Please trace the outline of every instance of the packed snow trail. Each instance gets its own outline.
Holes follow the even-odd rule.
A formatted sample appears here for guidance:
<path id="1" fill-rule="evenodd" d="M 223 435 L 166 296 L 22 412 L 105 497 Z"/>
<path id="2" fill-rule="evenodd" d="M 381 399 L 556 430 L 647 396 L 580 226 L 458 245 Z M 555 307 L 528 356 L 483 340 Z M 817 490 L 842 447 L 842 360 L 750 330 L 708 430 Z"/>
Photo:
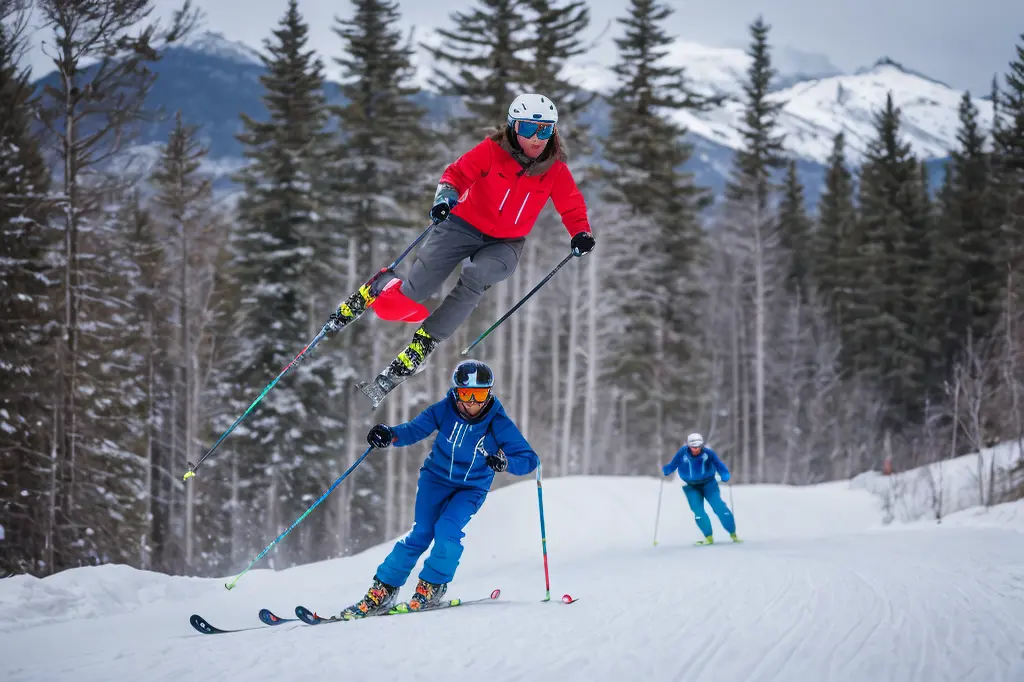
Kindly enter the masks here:
<path id="1" fill-rule="evenodd" d="M 500 601 L 450 610 L 313 627 L 296 624 L 217 636 L 200 635 L 189 626 L 188 617 L 197 612 L 221 629 L 256 625 L 261 606 L 290 617 L 297 603 L 325 612 L 339 609 L 362 594 L 391 542 L 356 556 L 277 572 L 253 570 L 229 593 L 221 580 L 171 578 L 116 566 L 72 570 L 44 580 L 21 577 L 0 581 L 0 679 L 10 682 L 115 682 L 195 679 L 272 680 L 311 676 L 345 679 L 443 680 L 466 682 L 612 680 L 742 682 L 812 680 L 816 682 L 1019 682 L 1024 676 L 1024 507 L 1009 504 L 988 513 L 962 512 L 940 525 L 921 523 L 882 527 L 878 499 L 845 483 L 809 487 L 735 486 L 732 493 L 742 544 L 731 544 L 715 518 L 716 546 L 694 547 L 698 534 L 677 482 L 665 483 L 658 547 L 651 546 L 659 481 L 639 478 L 580 477 L 545 480 L 544 495 L 553 602 L 545 603 L 535 484 L 531 479 L 494 492 L 467 530 L 466 553 L 449 595 L 472 599 L 502 588 Z M 556 601 L 566 591 L 581 600 L 569 606 Z"/>

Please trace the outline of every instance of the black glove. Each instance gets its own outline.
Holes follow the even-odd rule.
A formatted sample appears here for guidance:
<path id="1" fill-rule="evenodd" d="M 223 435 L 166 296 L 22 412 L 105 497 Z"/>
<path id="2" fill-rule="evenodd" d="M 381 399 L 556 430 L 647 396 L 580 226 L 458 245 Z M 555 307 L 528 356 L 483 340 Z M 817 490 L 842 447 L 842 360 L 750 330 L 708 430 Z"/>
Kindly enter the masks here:
<path id="1" fill-rule="evenodd" d="M 496 454 L 488 454 L 486 458 L 486 464 L 496 472 L 503 472 L 507 470 L 508 464 L 507 458 L 500 447 Z"/>
<path id="2" fill-rule="evenodd" d="M 589 232 L 582 232 L 572 236 L 570 247 L 574 256 L 579 257 L 593 250 L 596 243 L 593 235 Z"/>
<path id="3" fill-rule="evenodd" d="M 387 448 L 392 444 L 395 438 L 395 434 L 392 428 L 382 423 L 376 425 L 368 432 L 367 439 L 368 444 L 375 448 Z"/>
<path id="4" fill-rule="evenodd" d="M 434 225 L 440 224 L 446 220 L 450 214 L 451 207 L 447 202 L 442 200 L 432 206 L 430 210 L 429 215 Z"/>

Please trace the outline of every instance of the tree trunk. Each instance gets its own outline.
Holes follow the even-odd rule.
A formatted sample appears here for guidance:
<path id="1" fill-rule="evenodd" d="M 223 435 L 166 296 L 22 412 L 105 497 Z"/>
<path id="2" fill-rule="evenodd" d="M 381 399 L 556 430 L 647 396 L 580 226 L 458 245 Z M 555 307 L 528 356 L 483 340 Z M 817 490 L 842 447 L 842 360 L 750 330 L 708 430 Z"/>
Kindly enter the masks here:
<path id="1" fill-rule="evenodd" d="M 585 476 L 593 473 L 593 464 L 594 422 L 597 410 L 598 356 L 597 340 L 598 336 L 597 322 L 598 318 L 599 293 L 598 262 L 595 257 L 596 250 L 588 254 L 587 273 L 588 277 L 587 334 L 587 351 L 586 358 L 587 366 L 584 410 L 582 472 Z"/>
<path id="2" fill-rule="evenodd" d="M 533 308 L 526 306 L 522 312 L 525 316 L 524 323 L 522 357 L 522 364 L 519 379 L 519 406 L 516 420 L 519 424 L 522 434 L 529 440 L 531 409 L 531 386 L 535 316 Z M 526 285 L 533 281 L 535 268 L 534 264 L 536 249 L 533 242 L 528 240 L 526 245 L 527 253 L 525 273 Z"/>
<path id="3" fill-rule="evenodd" d="M 579 322 L 578 304 L 579 298 L 579 288 L 577 284 L 578 269 L 573 268 L 570 275 L 569 328 L 565 374 L 566 380 L 565 384 L 564 403 L 561 436 L 561 448 L 562 476 L 570 474 L 573 430 L 573 417 L 575 405 L 576 387 L 576 369 Z"/>
<path id="4" fill-rule="evenodd" d="M 755 388 L 757 483 L 765 481 L 765 423 L 764 417 L 765 405 L 765 355 L 766 335 L 765 328 L 766 306 L 766 277 L 765 248 L 763 238 L 764 218 L 762 210 L 758 210 L 755 219 L 755 297 Z"/>
<path id="5" fill-rule="evenodd" d="M 551 317 L 551 383 L 550 387 L 551 397 L 547 412 L 550 416 L 550 445 L 553 455 L 561 464 L 562 460 L 561 454 L 558 450 L 560 440 L 558 436 L 559 421 L 558 417 L 562 396 L 560 388 L 561 379 L 560 364 L 561 324 L 561 312 L 558 305 L 552 304 L 549 309 Z M 562 471 L 560 475 L 565 475 Z"/>

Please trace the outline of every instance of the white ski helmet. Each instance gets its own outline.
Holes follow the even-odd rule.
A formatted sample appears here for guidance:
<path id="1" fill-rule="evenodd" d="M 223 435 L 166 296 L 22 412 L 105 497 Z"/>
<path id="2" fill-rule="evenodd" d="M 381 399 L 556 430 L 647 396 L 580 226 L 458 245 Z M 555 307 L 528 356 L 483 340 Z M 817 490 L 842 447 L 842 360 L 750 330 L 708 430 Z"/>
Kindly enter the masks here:
<path id="1" fill-rule="evenodd" d="M 532 93 L 519 95 L 508 108 L 508 125 L 513 125 L 515 120 L 525 120 L 556 124 L 558 120 L 558 112 L 553 102 L 543 95 Z"/>
<path id="2" fill-rule="evenodd" d="M 704 440 L 700 433 L 691 433 L 687 438 L 687 445 L 691 447 L 702 447 L 704 444 Z"/>

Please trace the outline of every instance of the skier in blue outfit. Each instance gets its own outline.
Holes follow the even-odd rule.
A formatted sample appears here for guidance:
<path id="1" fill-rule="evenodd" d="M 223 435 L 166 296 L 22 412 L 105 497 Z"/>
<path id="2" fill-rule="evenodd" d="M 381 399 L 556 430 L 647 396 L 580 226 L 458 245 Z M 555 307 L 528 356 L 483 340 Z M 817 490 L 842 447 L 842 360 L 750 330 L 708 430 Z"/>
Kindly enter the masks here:
<path id="1" fill-rule="evenodd" d="M 687 439 L 687 444 L 678 451 L 670 462 L 662 467 L 663 475 L 668 476 L 677 471 L 684 482 L 683 489 L 690 507 L 694 514 L 697 525 L 704 536 L 704 540 L 696 542 L 699 546 L 713 544 L 713 534 L 711 522 L 704 507 L 704 501 L 707 501 L 734 542 L 739 542 L 736 532 L 735 519 L 722 498 L 716 476 L 716 472 L 720 475 L 723 482 L 727 482 L 731 476 L 729 470 L 716 453 L 705 445 L 703 437 L 698 433 L 691 433 Z"/>
<path id="2" fill-rule="evenodd" d="M 492 392 L 494 380 L 492 371 L 485 363 L 470 360 L 460 363 L 452 374 L 452 386 L 443 399 L 427 408 L 411 421 L 393 426 L 378 423 L 368 433 L 367 442 L 375 448 L 410 446 L 437 432 L 432 448 L 420 469 L 412 528 L 378 567 L 372 583 L 363 599 L 342 612 L 343 618 L 357 618 L 386 612 L 398 603 L 398 592 L 405 583 L 419 558 L 433 541 L 433 547 L 421 570 L 415 591 L 408 603 L 409 609 L 416 610 L 439 603 L 456 571 L 463 551 L 464 528 L 482 505 L 489 491 L 496 471 L 526 476 L 539 466 L 539 458 Z"/>

